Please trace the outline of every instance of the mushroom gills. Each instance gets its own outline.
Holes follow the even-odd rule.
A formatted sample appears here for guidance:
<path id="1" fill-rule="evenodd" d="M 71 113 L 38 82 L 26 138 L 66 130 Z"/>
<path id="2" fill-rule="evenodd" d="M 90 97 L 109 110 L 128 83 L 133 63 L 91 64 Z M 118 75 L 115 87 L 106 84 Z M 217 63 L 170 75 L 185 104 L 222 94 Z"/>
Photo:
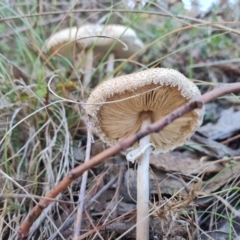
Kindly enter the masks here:
<path id="1" fill-rule="evenodd" d="M 129 98 L 132 94 L 132 92 L 125 92 L 120 94 L 116 97 L 111 97 L 106 100 L 107 104 L 103 104 L 100 109 L 99 114 L 101 121 L 102 130 L 104 131 L 109 138 L 119 140 L 127 137 L 139 131 L 145 114 L 151 118 L 151 122 L 154 123 L 168 114 L 180 106 L 188 102 L 188 100 L 182 96 L 177 87 L 172 87 L 164 86 L 158 87 L 154 84 L 152 84 L 144 87 L 144 92 L 134 91 L 135 96 Z M 195 124 L 195 119 L 197 122 L 197 114 L 194 112 L 187 114 L 168 125 L 164 130 L 159 133 L 155 133 L 151 134 L 151 141 L 156 147 L 165 149 L 164 145 L 168 145 L 172 142 L 178 142 L 179 138 L 179 132 L 184 132 L 185 128 Z M 116 120 L 119 127 L 116 129 Z M 116 103 L 117 97 L 118 101 Z"/>

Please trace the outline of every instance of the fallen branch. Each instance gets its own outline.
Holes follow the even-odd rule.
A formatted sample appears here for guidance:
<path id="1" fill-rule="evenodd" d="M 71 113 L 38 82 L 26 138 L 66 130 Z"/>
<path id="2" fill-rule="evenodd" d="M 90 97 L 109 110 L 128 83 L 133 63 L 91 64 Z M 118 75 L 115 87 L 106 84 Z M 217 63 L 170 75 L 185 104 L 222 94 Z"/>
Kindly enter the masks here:
<path id="1" fill-rule="evenodd" d="M 60 193 L 66 189 L 72 182 L 83 174 L 87 170 L 101 163 L 106 159 L 115 155 L 121 151 L 126 149 L 145 136 L 154 132 L 158 132 L 176 119 L 191 111 L 195 109 L 200 108 L 205 104 L 221 96 L 232 93 L 240 92 L 240 83 L 233 83 L 220 86 L 207 93 L 203 95 L 199 98 L 177 109 L 170 114 L 158 121 L 150 125 L 145 129 L 125 139 L 120 141 L 115 145 L 107 149 L 99 154 L 95 156 L 89 161 L 86 162 L 71 170 L 69 174 L 55 187 L 47 194 L 46 198 L 54 198 Z M 53 200 L 45 199 L 40 200 L 40 201 L 31 211 L 22 223 L 19 229 L 18 233 L 20 238 L 28 237 L 29 230 L 33 223 L 39 216 L 42 212 Z"/>

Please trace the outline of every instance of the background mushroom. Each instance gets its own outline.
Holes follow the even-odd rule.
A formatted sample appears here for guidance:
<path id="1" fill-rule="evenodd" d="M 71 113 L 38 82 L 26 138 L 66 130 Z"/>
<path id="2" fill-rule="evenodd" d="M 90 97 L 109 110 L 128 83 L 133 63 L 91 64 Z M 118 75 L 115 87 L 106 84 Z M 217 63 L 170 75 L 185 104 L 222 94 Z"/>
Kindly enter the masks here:
<path id="1" fill-rule="evenodd" d="M 46 42 L 46 48 L 52 53 L 60 54 L 61 55 L 72 60 L 76 59 L 74 66 L 75 67 L 77 67 L 81 60 L 85 57 L 84 70 L 83 86 L 86 87 L 88 84 L 90 80 L 92 72 L 93 58 L 93 53 L 91 49 L 89 51 L 89 43 L 90 41 L 86 38 L 85 40 L 84 38 L 89 36 L 86 31 L 86 29 L 75 27 L 71 27 L 73 28 L 67 28 L 60 31 L 51 36 Z M 88 54 L 85 56 L 86 52 Z M 83 39 L 79 39 L 79 38 L 83 38 Z"/>
<path id="2" fill-rule="evenodd" d="M 137 52 L 144 48 L 144 44 L 143 43 L 137 36 L 136 32 L 131 28 L 121 25 L 107 25 L 104 29 L 102 35 L 104 35 L 113 38 L 110 40 L 112 41 L 107 44 L 103 44 L 104 49 L 103 47 L 101 50 L 104 54 L 108 52 L 110 48 L 110 53 L 109 53 L 106 72 L 109 74 L 113 72 L 114 68 L 114 62 L 115 58 L 128 58 L 130 57 Z M 126 43 L 127 48 L 128 49 L 126 49 L 120 41 L 124 42 L 125 45 Z M 119 41 L 115 40 L 117 39 L 121 40 Z"/>
<path id="3" fill-rule="evenodd" d="M 67 28 L 59 31 L 53 34 L 46 42 L 46 48 L 52 53 L 60 54 L 61 55 L 65 57 L 70 59 L 74 59 L 75 54 L 76 54 L 80 51 L 78 48 L 77 37 L 79 29 L 78 27 L 70 27 L 72 28 Z"/>
<path id="4" fill-rule="evenodd" d="M 113 72 L 114 68 L 114 61 L 115 57 L 122 58 L 128 58 L 135 53 L 144 47 L 144 45 L 140 39 L 138 39 L 136 34 L 134 30 L 125 26 L 119 25 L 101 25 L 87 24 L 79 28 L 74 27 L 62 30 L 58 32 L 49 38 L 46 45 L 47 49 L 51 52 L 56 52 L 66 57 L 70 58 L 76 54 L 78 59 L 84 57 L 83 53 L 87 53 L 87 55 L 84 68 L 85 72 L 83 82 L 83 86 L 85 87 L 89 84 L 91 77 L 94 57 L 99 58 L 103 57 L 107 53 L 109 52 L 107 67 L 107 73 Z M 125 43 L 128 49 L 125 49 L 123 44 L 115 39 L 118 39 Z"/>
<path id="5" fill-rule="evenodd" d="M 200 92 L 196 86 L 188 79 L 176 70 L 157 68 L 116 78 L 111 81 L 107 81 L 98 86 L 92 93 L 88 100 L 86 109 L 97 135 L 106 143 L 111 146 L 121 139 L 125 138 L 137 132 L 141 129 L 167 115 L 177 108 L 195 99 L 200 96 Z M 133 146 L 133 150 L 128 156 L 131 160 L 138 157 L 137 190 L 137 239 L 149 239 L 149 221 L 148 217 L 149 211 L 148 203 L 149 199 L 149 158 L 151 150 L 147 145 L 153 144 L 155 149 L 154 152 L 166 152 L 182 145 L 202 123 L 204 113 L 204 109 L 199 109 L 186 114 L 172 123 L 165 127 L 163 131 L 146 136 Z"/>

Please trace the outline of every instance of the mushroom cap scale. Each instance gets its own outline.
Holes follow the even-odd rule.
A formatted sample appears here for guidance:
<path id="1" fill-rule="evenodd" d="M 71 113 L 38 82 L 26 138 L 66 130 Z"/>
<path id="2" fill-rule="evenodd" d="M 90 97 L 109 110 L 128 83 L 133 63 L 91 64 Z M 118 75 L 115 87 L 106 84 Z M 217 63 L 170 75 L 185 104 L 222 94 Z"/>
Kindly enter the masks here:
<path id="1" fill-rule="evenodd" d="M 159 120 L 179 107 L 197 98 L 201 95 L 199 90 L 196 85 L 176 70 L 160 68 L 156 68 L 116 78 L 102 83 L 92 93 L 87 102 L 86 111 L 89 116 L 97 135 L 106 143 L 110 146 L 116 144 L 118 140 L 125 138 L 139 131 L 142 123 L 142 116 L 148 114 L 152 122 Z M 184 143 L 202 123 L 204 112 L 204 107 L 188 113 L 171 123 L 158 133 L 152 133 L 149 138 L 156 148 L 155 152 L 166 152 L 184 144 Z M 138 146 L 137 142 L 134 147 Z"/>

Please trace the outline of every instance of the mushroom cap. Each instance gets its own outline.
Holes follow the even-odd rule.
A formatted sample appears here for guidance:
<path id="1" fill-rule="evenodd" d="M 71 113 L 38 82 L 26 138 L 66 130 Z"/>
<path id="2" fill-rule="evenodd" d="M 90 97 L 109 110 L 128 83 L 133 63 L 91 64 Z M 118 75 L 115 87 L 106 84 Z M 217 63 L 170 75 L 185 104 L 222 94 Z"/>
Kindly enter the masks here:
<path id="1" fill-rule="evenodd" d="M 75 27 L 64 29 L 58 32 L 49 38 L 46 45 L 47 49 L 51 52 L 55 52 L 56 51 L 60 54 L 66 57 L 70 57 L 74 50 L 79 52 L 83 49 L 89 48 L 94 46 L 94 52 L 101 56 L 106 54 L 110 47 L 114 44 L 114 45 L 111 51 L 119 58 L 128 58 L 136 52 L 143 48 L 145 46 L 142 42 L 137 36 L 134 30 L 125 26 L 119 25 L 101 25 L 87 24 L 80 27 Z M 125 49 L 124 45 L 116 39 L 120 39 L 122 41 L 127 45 L 127 49 Z M 97 36 L 104 36 L 107 38 L 102 38 Z M 67 45 L 63 47 L 66 43 Z"/>
<path id="2" fill-rule="evenodd" d="M 106 81 L 99 85 L 91 94 L 87 102 L 86 111 L 89 116 L 95 132 L 101 139 L 104 142 L 111 146 L 117 143 L 118 140 L 125 138 L 139 131 L 143 120 L 142 115 L 146 113 L 153 123 L 159 120 L 181 106 L 199 97 L 201 94 L 196 85 L 176 70 L 161 68 L 154 68 L 140 72 L 118 77 L 110 81 Z M 194 132 L 201 124 L 204 116 L 204 108 L 200 108 L 188 113 L 172 122 L 161 131 L 150 135 L 150 140 L 155 146 L 155 152 L 166 152 L 184 144 L 184 143 Z M 138 147 L 138 142 L 133 147 Z"/>
<path id="3" fill-rule="evenodd" d="M 104 46 L 108 47 L 105 49 L 107 50 L 114 44 L 115 44 L 111 52 L 113 52 L 117 58 L 128 58 L 138 51 L 144 48 L 144 44 L 143 43 L 137 36 L 136 32 L 131 28 L 127 28 L 126 26 L 118 25 L 107 25 L 104 29 L 103 33 L 101 34 L 111 37 L 116 39 L 112 39 L 111 40 L 110 44 Z M 125 49 L 124 45 L 119 41 L 123 42 L 127 45 L 127 49 Z M 116 40 L 117 39 L 121 40 L 120 41 Z M 105 50 L 104 53 L 106 53 Z"/>
<path id="4" fill-rule="evenodd" d="M 69 28 L 63 29 L 57 32 L 47 39 L 46 43 L 46 47 L 51 53 L 55 53 L 55 52 L 62 55 L 63 56 L 71 59 L 73 54 L 79 52 L 77 40 L 79 29 L 78 27 L 71 27 L 73 28 Z"/>

